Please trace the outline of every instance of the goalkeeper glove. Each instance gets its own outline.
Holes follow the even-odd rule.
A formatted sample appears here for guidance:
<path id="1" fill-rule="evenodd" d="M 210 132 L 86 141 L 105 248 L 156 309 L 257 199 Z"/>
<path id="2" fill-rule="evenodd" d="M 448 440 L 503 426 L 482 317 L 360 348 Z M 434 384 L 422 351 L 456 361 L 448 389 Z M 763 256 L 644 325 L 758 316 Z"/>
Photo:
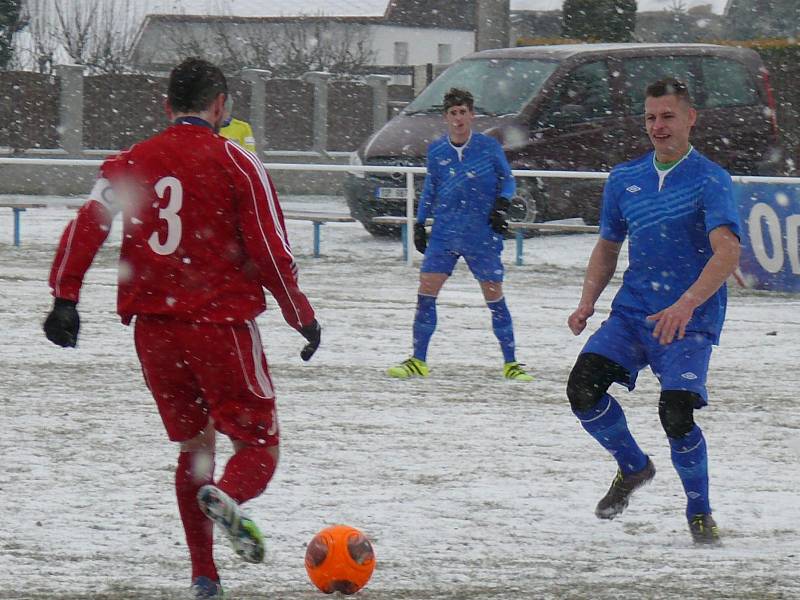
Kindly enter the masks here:
<path id="1" fill-rule="evenodd" d="M 414 223 L 414 244 L 417 251 L 423 254 L 425 253 L 427 246 L 427 234 L 424 223 Z"/>
<path id="2" fill-rule="evenodd" d="M 320 344 L 321 338 L 321 327 L 315 318 L 311 323 L 302 327 L 299 331 L 308 342 L 302 350 L 301 355 L 302 360 L 307 361 L 313 356 Z"/>
<path id="3" fill-rule="evenodd" d="M 508 232 L 508 210 L 510 206 L 510 201 L 507 199 L 502 197 L 498 197 L 490 214 L 488 221 L 491 227 L 496 233 L 501 234 Z"/>
<path id="4" fill-rule="evenodd" d="M 80 326 L 80 320 L 75 301 L 59 298 L 55 298 L 53 306 L 44 323 L 43 328 L 46 336 L 48 340 L 57 345 L 63 347 L 75 347 Z"/>

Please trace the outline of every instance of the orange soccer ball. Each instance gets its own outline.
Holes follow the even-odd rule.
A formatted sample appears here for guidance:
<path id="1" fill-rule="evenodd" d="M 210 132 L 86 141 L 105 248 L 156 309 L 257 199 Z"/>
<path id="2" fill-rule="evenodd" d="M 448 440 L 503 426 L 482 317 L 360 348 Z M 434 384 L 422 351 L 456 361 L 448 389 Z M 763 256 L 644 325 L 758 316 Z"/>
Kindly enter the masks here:
<path id="1" fill-rule="evenodd" d="M 356 528 L 344 525 L 335 525 L 326 528 L 317 533 L 308 545 L 305 556 L 305 566 L 311 582 L 321 591 L 325 593 L 339 592 L 346 595 L 354 594 L 366 585 L 372 574 L 376 563 L 374 551 L 368 538 Z"/>

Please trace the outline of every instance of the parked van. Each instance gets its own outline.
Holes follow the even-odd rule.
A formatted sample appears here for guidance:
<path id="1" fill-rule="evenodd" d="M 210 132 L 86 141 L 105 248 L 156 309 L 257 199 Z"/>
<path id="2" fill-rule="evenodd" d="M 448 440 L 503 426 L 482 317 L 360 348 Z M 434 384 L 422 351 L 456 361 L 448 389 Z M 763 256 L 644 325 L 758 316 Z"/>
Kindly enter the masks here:
<path id="1" fill-rule="evenodd" d="M 475 98 L 475 129 L 499 139 L 513 168 L 582 171 L 608 171 L 616 164 L 636 157 L 652 149 L 645 131 L 643 113 L 645 88 L 650 82 L 671 75 L 687 83 L 699 115 L 692 137 L 693 146 L 733 174 L 780 175 L 784 169 L 774 102 L 766 70 L 757 52 L 748 49 L 706 44 L 636 44 L 584 44 L 523 47 L 483 51 L 468 55 L 450 66 L 398 115 L 363 143 L 353 157 L 353 164 L 425 166 L 427 145 L 446 131 L 441 105 L 444 93 L 453 86 L 470 90 Z M 603 181 L 547 178 L 517 178 L 517 194 L 512 203 L 511 220 L 534 222 L 580 216 L 589 224 L 598 223 Z M 350 213 L 375 235 L 395 235 L 399 229 L 372 223 L 376 215 L 405 215 L 405 176 L 399 173 L 350 173 L 344 185 Z M 414 179 L 418 199 L 422 187 L 423 175 Z"/>

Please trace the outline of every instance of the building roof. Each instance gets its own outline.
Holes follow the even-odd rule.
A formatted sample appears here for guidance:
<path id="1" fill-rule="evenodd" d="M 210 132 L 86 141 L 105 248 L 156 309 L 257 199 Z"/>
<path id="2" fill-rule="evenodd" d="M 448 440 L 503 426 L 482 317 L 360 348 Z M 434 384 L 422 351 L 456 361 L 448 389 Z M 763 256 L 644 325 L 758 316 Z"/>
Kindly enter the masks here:
<path id="1" fill-rule="evenodd" d="M 300 2 L 291 0 L 151 0 L 150 14 L 174 15 L 176 14 L 206 16 L 269 17 L 317 16 L 336 17 L 384 17 L 390 0 L 304 0 Z"/>
<path id="2" fill-rule="evenodd" d="M 373 20 L 380 20 L 388 24 L 416 27 L 475 30 L 474 8 L 476 0 L 304 0 L 300 2 L 294 0 L 150 0 L 151 4 L 147 11 L 152 20 L 201 20 L 223 18 L 238 20 L 243 19 L 280 19 L 309 18 Z M 458 10 L 454 10 L 454 1 L 458 3 Z"/>

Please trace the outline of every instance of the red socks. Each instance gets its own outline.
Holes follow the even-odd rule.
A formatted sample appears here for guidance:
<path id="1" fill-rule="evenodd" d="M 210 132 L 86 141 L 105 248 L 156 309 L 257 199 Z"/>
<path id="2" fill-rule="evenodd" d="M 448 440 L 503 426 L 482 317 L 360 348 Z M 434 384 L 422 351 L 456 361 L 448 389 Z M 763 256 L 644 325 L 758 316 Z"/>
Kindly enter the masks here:
<path id="1" fill-rule="evenodd" d="M 192 579 L 203 575 L 215 581 L 219 578 L 213 558 L 213 522 L 202 513 L 197 502 L 197 493 L 200 487 L 212 482 L 214 462 L 213 455 L 206 453 L 180 452 L 178 458 L 178 463 L 175 476 L 175 486 L 179 510 L 184 529 L 192 566 Z"/>
<path id="2" fill-rule="evenodd" d="M 213 522 L 202 513 L 197 502 L 197 493 L 200 487 L 213 482 L 214 458 L 212 454 L 200 452 L 180 452 L 178 458 L 178 462 L 175 477 L 175 486 L 178 506 L 184 529 L 192 566 L 192 579 L 203 575 L 215 581 L 220 581 L 213 558 Z M 276 461 L 265 446 L 248 446 L 238 451 L 227 463 L 224 473 L 217 486 L 240 504 L 261 494 L 266 488 L 275 471 Z"/>
<path id="3" fill-rule="evenodd" d="M 270 453 L 269 448 L 262 446 L 248 446 L 243 448 L 230 458 L 226 465 L 224 473 L 216 486 L 226 493 L 238 503 L 241 504 L 261 494 L 266 488 L 274 473 L 276 466 L 276 461 Z"/>

